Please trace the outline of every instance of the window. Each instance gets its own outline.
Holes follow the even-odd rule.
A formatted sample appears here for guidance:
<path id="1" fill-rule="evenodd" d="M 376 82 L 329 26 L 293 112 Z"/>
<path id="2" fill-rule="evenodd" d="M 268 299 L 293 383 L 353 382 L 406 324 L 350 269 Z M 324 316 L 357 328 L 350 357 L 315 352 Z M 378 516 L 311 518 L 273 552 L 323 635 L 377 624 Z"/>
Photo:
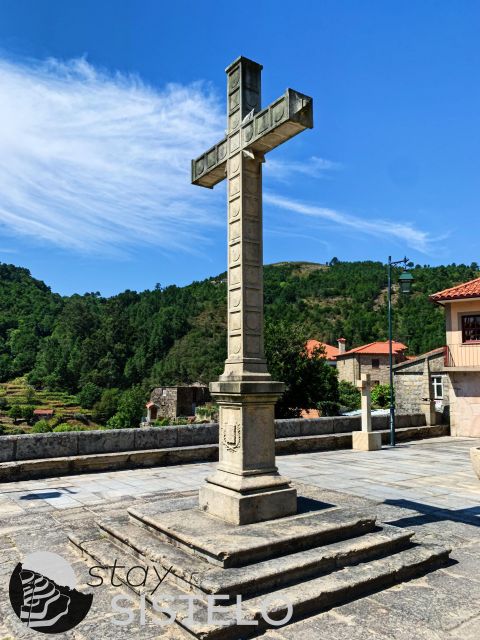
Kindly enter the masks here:
<path id="1" fill-rule="evenodd" d="M 377 369 L 380 367 L 380 360 L 378 359 L 372 359 L 372 368 Z"/>
<path id="2" fill-rule="evenodd" d="M 435 400 L 442 400 L 444 396 L 443 393 L 443 377 L 441 376 L 433 376 L 432 378 L 432 382 L 434 397 Z"/>
<path id="3" fill-rule="evenodd" d="M 464 342 L 480 341 L 480 315 L 466 315 L 462 317 L 462 341 Z"/>

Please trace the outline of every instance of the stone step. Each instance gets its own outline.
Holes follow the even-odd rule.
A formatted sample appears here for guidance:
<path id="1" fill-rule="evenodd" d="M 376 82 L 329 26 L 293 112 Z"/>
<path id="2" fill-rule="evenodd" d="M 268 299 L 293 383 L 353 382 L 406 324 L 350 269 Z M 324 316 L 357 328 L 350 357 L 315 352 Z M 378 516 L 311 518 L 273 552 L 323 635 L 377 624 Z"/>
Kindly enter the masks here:
<path id="1" fill-rule="evenodd" d="M 131 553 L 125 552 L 110 540 L 103 538 L 81 542 L 82 535 L 81 530 L 76 537 L 71 536 L 71 540 L 82 553 L 99 565 L 111 566 L 114 559 L 127 569 L 116 570 L 116 578 L 138 595 L 145 595 L 147 601 L 157 600 L 159 604 L 175 612 L 176 622 L 194 636 L 203 640 L 236 640 L 247 637 L 272 625 L 265 621 L 265 612 L 271 618 L 279 620 L 284 618 L 287 611 L 287 601 L 292 607 L 292 619 L 316 614 L 393 585 L 422 575 L 441 566 L 447 562 L 450 549 L 431 544 L 424 544 L 398 551 L 392 555 L 336 570 L 331 573 L 272 591 L 269 596 L 257 596 L 243 599 L 239 608 L 237 604 L 211 603 L 222 607 L 222 613 L 209 611 L 207 598 L 196 593 L 188 592 L 170 579 L 170 574 L 155 592 L 158 581 L 155 574 L 150 570 L 147 583 L 140 587 L 128 585 L 125 572 L 132 566 L 141 566 L 146 569 L 149 565 Z M 237 625 L 237 618 L 241 612 L 241 620 L 256 623 L 256 625 Z M 194 601 L 193 616 L 190 603 Z"/>
<path id="2" fill-rule="evenodd" d="M 234 596 L 240 593 L 244 596 L 257 594 L 289 584 L 302 581 L 343 567 L 378 558 L 389 553 L 394 553 L 409 546 L 414 532 L 386 525 L 365 535 L 260 562 L 244 567 L 218 568 L 195 556 L 165 542 L 156 535 L 140 527 L 130 524 L 123 518 L 114 518 L 100 522 L 98 526 L 111 537 L 111 541 L 124 550 L 143 560 L 156 564 L 170 570 L 173 578 L 178 584 L 186 589 L 193 588 L 196 592 L 208 594 L 223 594 Z"/>
<path id="3" fill-rule="evenodd" d="M 212 564 L 226 568 L 243 566 L 264 560 L 359 536 L 374 530 L 376 519 L 375 515 L 369 515 L 343 508 L 322 509 L 316 512 L 246 525 L 239 527 L 211 517 L 198 509 L 194 509 L 164 513 L 156 513 L 156 502 L 138 509 L 132 507 L 127 510 L 133 522 L 151 531 L 168 543 L 190 553 L 205 559 Z"/>
<path id="4" fill-rule="evenodd" d="M 288 612 L 287 603 L 291 604 L 292 610 L 291 621 L 310 615 L 314 615 L 402 582 L 418 577 L 443 565 L 448 559 L 449 550 L 436 545 L 423 545 L 401 551 L 395 555 L 358 565 L 345 568 L 328 575 L 312 579 L 297 585 L 277 590 L 268 596 L 261 596 L 242 600 L 240 608 L 241 614 L 240 618 L 244 621 L 257 622 L 257 626 L 236 625 L 239 610 L 235 604 L 226 606 L 220 601 L 216 602 L 216 606 L 222 606 L 223 612 L 209 617 L 208 604 L 204 601 L 196 601 L 195 613 L 193 617 L 185 601 L 181 599 L 181 591 L 177 592 L 169 584 L 167 593 L 174 598 L 177 623 L 196 637 L 205 640 L 238 640 L 273 626 L 265 618 L 280 620 L 285 619 Z"/>

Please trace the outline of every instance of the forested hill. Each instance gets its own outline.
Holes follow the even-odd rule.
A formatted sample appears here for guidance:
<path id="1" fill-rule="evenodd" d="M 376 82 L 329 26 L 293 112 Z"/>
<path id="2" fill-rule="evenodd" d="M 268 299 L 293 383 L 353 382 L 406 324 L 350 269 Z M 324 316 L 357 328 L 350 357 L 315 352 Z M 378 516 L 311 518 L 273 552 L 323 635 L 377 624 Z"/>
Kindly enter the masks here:
<path id="1" fill-rule="evenodd" d="M 27 270 L 0 263 L 0 382 L 27 373 L 31 384 L 76 392 L 88 381 L 102 388 L 115 387 L 128 388 L 136 384 L 170 384 L 212 380 L 221 372 L 226 353 L 226 274 L 184 287 L 170 286 L 140 293 L 128 291 L 107 299 L 93 293 L 63 297 L 53 293 L 45 284 L 33 278 Z M 339 336 L 346 337 L 348 347 L 387 337 L 386 292 L 387 270 L 380 262 L 340 262 L 335 259 L 328 265 L 305 263 L 283 263 L 265 267 L 266 320 L 274 326 L 281 320 L 288 324 L 300 325 L 306 337 L 315 338 L 334 344 Z M 444 344 L 443 312 L 428 301 L 428 294 L 479 276 L 478 265 L 472 264 L 413 268 L 414 293 L 407 298 L 394 294 L 395 338 L 408 343 L 411 354 L 418 354 Z"/>

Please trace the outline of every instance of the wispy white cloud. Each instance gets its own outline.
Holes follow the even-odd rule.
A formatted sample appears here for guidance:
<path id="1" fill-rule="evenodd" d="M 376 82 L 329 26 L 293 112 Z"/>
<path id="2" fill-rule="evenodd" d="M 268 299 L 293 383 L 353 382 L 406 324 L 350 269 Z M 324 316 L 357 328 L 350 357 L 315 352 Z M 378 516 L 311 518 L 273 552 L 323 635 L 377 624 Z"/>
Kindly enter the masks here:
<path id="1" fill-rule="evenodd" d="M 0 58 L 0 224 L 6 232 L 36 237 L 39 242 L 48 242 L 84 252 L 119 252 L 140 244 L 154 244 L 161 249 L 189 248 L 212 226 L 221 223 L 222 210 L 217 206 L 223 193 L 215 194 L 189 184 L 190 160 L 221 138 L 224 118 L 218 98 L 204 84 L 170 85 L 161 91 L 145 85 L 138 78 L 99 71 L 83 59 L 68 61 L 20 62 Z"/>
<path id="2" fill-rule="evenodd" d="M 319 178 L 323 178 L 330 177 L 332 172 L 336 171 L 342 168 L 343 164 L 314 156 L 304 161 L 286 161 L 274 158 L 269 156 L 265 165 L 265 170 L 269 178 L 283 182 L 287 182 L 296 175 L 300 174 L 308 177 Z"/>
<path id="3" fill-rule="evenodd" d="M 50 243 L 82 252 L 121 253 L 143 245 L 154 245 L 161 250 L 193 250 L 212 228 L 225 222 L 224 189 L 208 190 L 190 185 L 190 160 L 222 138 L 225 116 L 221 101 L 205 84 L 170 85 L 161 90 L 150 87 L 137 78 L 98 70 L 83 59 L 69 61 L 19 62 L 0 57 L 0 231 L 34 237 L 39 243 Z M 264 197 L 267 204 L 374 236 L 395 238 L 427 254 L 436 239 L 409 222 L 365 219 L 331 209 L 314 206 L 268 192 Z M 315 156 L 304 162 L 286 161 L 269 156 L 266 166 L 269 176 L 280 182 L 288 182 L 291 177 L 315 178 L 332 176 L 343 165 Z"/>
<path id="4" fill-rule="evenodd" d="M 436 242 L 442 238 L 434 237 L 426 231 L 419 229 L 409 222 L 395 221 L 383 219 L 365 219 L 332 209 L 319 207 L 267 192 L 264 196 L 265 202 L 270 205 L 307 216 L 314 217 L 333 224 L 354 230 L 358 232 L 377 237 L 398 240 L 412 248 L 426 254 L 430 254 Z"/>

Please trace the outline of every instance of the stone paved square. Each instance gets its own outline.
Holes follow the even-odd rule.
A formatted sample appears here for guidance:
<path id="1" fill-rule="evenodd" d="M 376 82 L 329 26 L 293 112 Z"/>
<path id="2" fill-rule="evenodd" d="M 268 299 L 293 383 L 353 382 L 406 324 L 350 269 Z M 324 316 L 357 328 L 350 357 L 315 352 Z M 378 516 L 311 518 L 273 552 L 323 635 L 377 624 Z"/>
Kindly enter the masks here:
<path id="1" fill-rule="evenodd" d="M 280 640 L 320 638 L 327 640 L 460 640 L 477 640 L 480 621 L 480 484 L 472 470 L 468 454 L 470 446 L 480 446 L 480 441 L 466 438 L 435 438 L 369 452 L 339 450 L 277 457 L 280 472 L 292 478 L 298 488 L 305 484 L 321 487 L 324 501 L 374 510 L 380 521 L 414 530 L 418 538 L 426 541 L 439 540 L 452 546 L 451 564 L 426 576 L 367 596 L 313 617 L 265 633 L 263 637 Z M 36 550 L 53 550 L 72 563 L 80 583 L 85 584 L 89 579 L 87 565 L 68 543 L 67 534 L 80 524 L 84 526 L 99 516 L 125 513 L 127 506 L 143 504 L 162 497 L 175 499 L 197 495 L 198 486 L 212 470 L 214 464 L 203 463 L 148 469 L 89 474 L 2 484 L 0 496 L 0 640 L 39 637 L 18 622 L 10 606 L 7 593 L 9 577 L 16 563 L 26 554 Z M 96 640 L 102 638 L 186 638 L 185 633 L 175 626 L 160 629 L 150 623 L 140 627 L 138 623 L 122 628 L 114 625 L 111 607 L 112 587 L 95 590 L 94 604 L 87 618 L 71 632 L 56 636 L 81 640 Z"/>

